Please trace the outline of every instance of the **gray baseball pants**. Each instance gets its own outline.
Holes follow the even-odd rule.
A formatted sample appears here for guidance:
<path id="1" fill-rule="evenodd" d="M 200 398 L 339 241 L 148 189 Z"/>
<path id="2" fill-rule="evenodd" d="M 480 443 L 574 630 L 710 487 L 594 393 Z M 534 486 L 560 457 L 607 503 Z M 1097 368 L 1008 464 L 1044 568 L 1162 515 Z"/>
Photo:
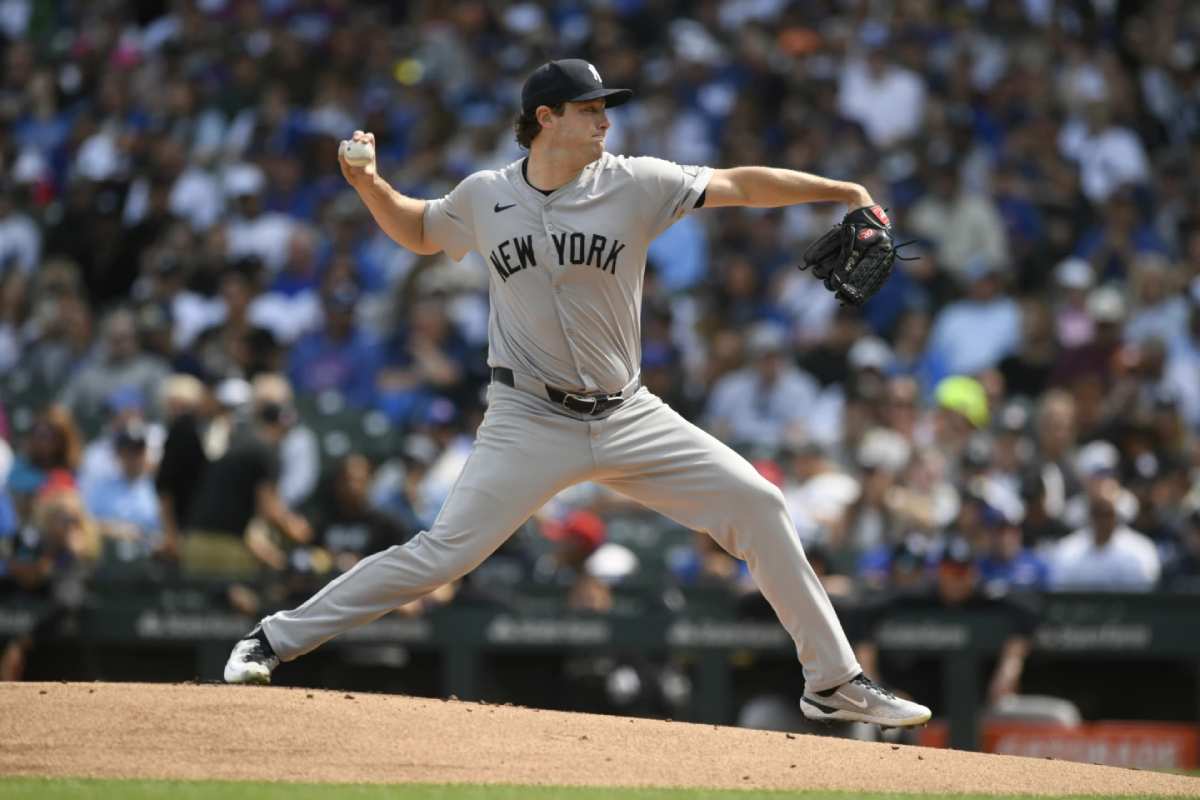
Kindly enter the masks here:
<path id="1" fill-rule="evenodd" d="M 691 529 L 707 532 L 729 553 L 746 561 L 752 576 L 795 643 L 808 689 L 819 691 L 839 686 L 861 671 L 821 583 L 808 562 L 779 490 L 729 447 L 680 416 L 644 387 L 605 417 L 584 417 L 530 393 L 493 382 L 489 390 L 489 404 L 467 464 L 431 528 L 404 544 L 367 557 L 294 610 L 278 612 L 262 620 L 265 634 L 279 658 L 287 662 L 312 650 L 342 632 L 367 623 L 462 576 L 480 564 L 549 499 L 570 485 L 591 480 L 613 489 Z"/>

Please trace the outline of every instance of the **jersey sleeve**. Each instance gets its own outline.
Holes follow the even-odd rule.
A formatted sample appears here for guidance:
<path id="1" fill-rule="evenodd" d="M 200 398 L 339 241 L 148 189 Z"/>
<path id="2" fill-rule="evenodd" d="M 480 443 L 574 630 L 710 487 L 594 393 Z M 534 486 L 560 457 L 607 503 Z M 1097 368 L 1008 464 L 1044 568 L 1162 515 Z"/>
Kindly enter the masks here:
<path id="1" fill-rule="evenodd" d="M 442 198 L 427 201 L 424 213 L 424 233 L 427 240 L 442 249 L 456 261 L 460 261 L 467 253 L 476 247 L 475 229 L 472 202 L 472 187 L 474 182 L 468 177 Z"/>
<path id="2" fill-rule="evenodd" d="M 650 225 L 649 235 L 651 239 L 660 234 L 694 208 L 705 191 L 713 173 L 712 168 L 701 166 L 687 166 L 652 157 L 638 157 L 631 160 L 635 177 L 645 196 L 643 217 Z"/>

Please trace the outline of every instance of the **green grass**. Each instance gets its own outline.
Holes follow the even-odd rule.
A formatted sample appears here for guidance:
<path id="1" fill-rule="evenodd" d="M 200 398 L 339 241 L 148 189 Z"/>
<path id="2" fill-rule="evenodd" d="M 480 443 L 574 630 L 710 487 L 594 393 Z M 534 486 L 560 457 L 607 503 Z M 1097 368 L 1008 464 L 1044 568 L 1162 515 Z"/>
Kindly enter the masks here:
<path id="1" fill-rule="evenodd" d="M 891 793 L 864 793 L 819 791 L 801 792 L 739 790 L 629 789 L 421 784 L 386 785 L 368 784 L 320 784 L 208 781 L 97 780 L 84 779 L 0 778 L 0 796 L 6 800 L 78 800 L 82 798 L 142 800 L 146 798 L 168 798 L 176 800 L 380 800 L 395 798 L 406 800 L 587 800 L 751 800 L 755 798 L 798 798 L 804 800 L 913 800 L 919 795 Z M 1000 795 L 939 794 L 918 796 L 926 800 L 1002 800 Z M 1022 795 L 1020 800 L 1032 800 L 1030 795 Z M 1086 800 L 1099 800 L 1093 794 Z"/>

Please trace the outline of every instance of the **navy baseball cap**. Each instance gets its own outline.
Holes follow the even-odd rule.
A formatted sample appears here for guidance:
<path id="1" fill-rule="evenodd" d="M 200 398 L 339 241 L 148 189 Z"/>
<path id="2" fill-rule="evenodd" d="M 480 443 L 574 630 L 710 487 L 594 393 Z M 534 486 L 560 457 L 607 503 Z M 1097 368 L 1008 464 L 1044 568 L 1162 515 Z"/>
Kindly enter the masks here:
<path id="1" fill-rule="evenodd" d="M 546 63 L 536 69 L 526 81 L 522 89 L 521 99 L 523 112 L 531 112 L 541 105 L 554 106 L 564 102 L 577 102 L 605 98 L 607 108 L 619 105 L 633 97 L 630 89 L 605 88 L 598 71 L 591 63 L 581 59 L 564 59 Z"/>

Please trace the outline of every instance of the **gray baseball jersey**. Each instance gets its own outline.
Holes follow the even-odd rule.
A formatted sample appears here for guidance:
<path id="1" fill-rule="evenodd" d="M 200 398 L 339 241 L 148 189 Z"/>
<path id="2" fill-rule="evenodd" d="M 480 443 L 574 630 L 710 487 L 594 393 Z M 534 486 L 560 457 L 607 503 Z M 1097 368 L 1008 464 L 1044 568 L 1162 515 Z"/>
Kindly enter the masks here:
<path id="1" fill-rule="evenodd" d="M 489 365 L 511 368 L 550 385 L 572 392 L 618 392 L 638 375 L 641 355 L 640 309 L 647 249 L 654 238 L 694 207 L 713 173 L 710 168 L 679 165 L 651 157 L 625 157 L 606 153 L 582 170 L 575 180 L 547 195 L 533 188 L 524 177 L 521 160 L 499 170 L 474 173 L 443 198 L 426 203 L 425 237 L 458 261 L 471 249 L 483 255 L 490 267 Z"/>

